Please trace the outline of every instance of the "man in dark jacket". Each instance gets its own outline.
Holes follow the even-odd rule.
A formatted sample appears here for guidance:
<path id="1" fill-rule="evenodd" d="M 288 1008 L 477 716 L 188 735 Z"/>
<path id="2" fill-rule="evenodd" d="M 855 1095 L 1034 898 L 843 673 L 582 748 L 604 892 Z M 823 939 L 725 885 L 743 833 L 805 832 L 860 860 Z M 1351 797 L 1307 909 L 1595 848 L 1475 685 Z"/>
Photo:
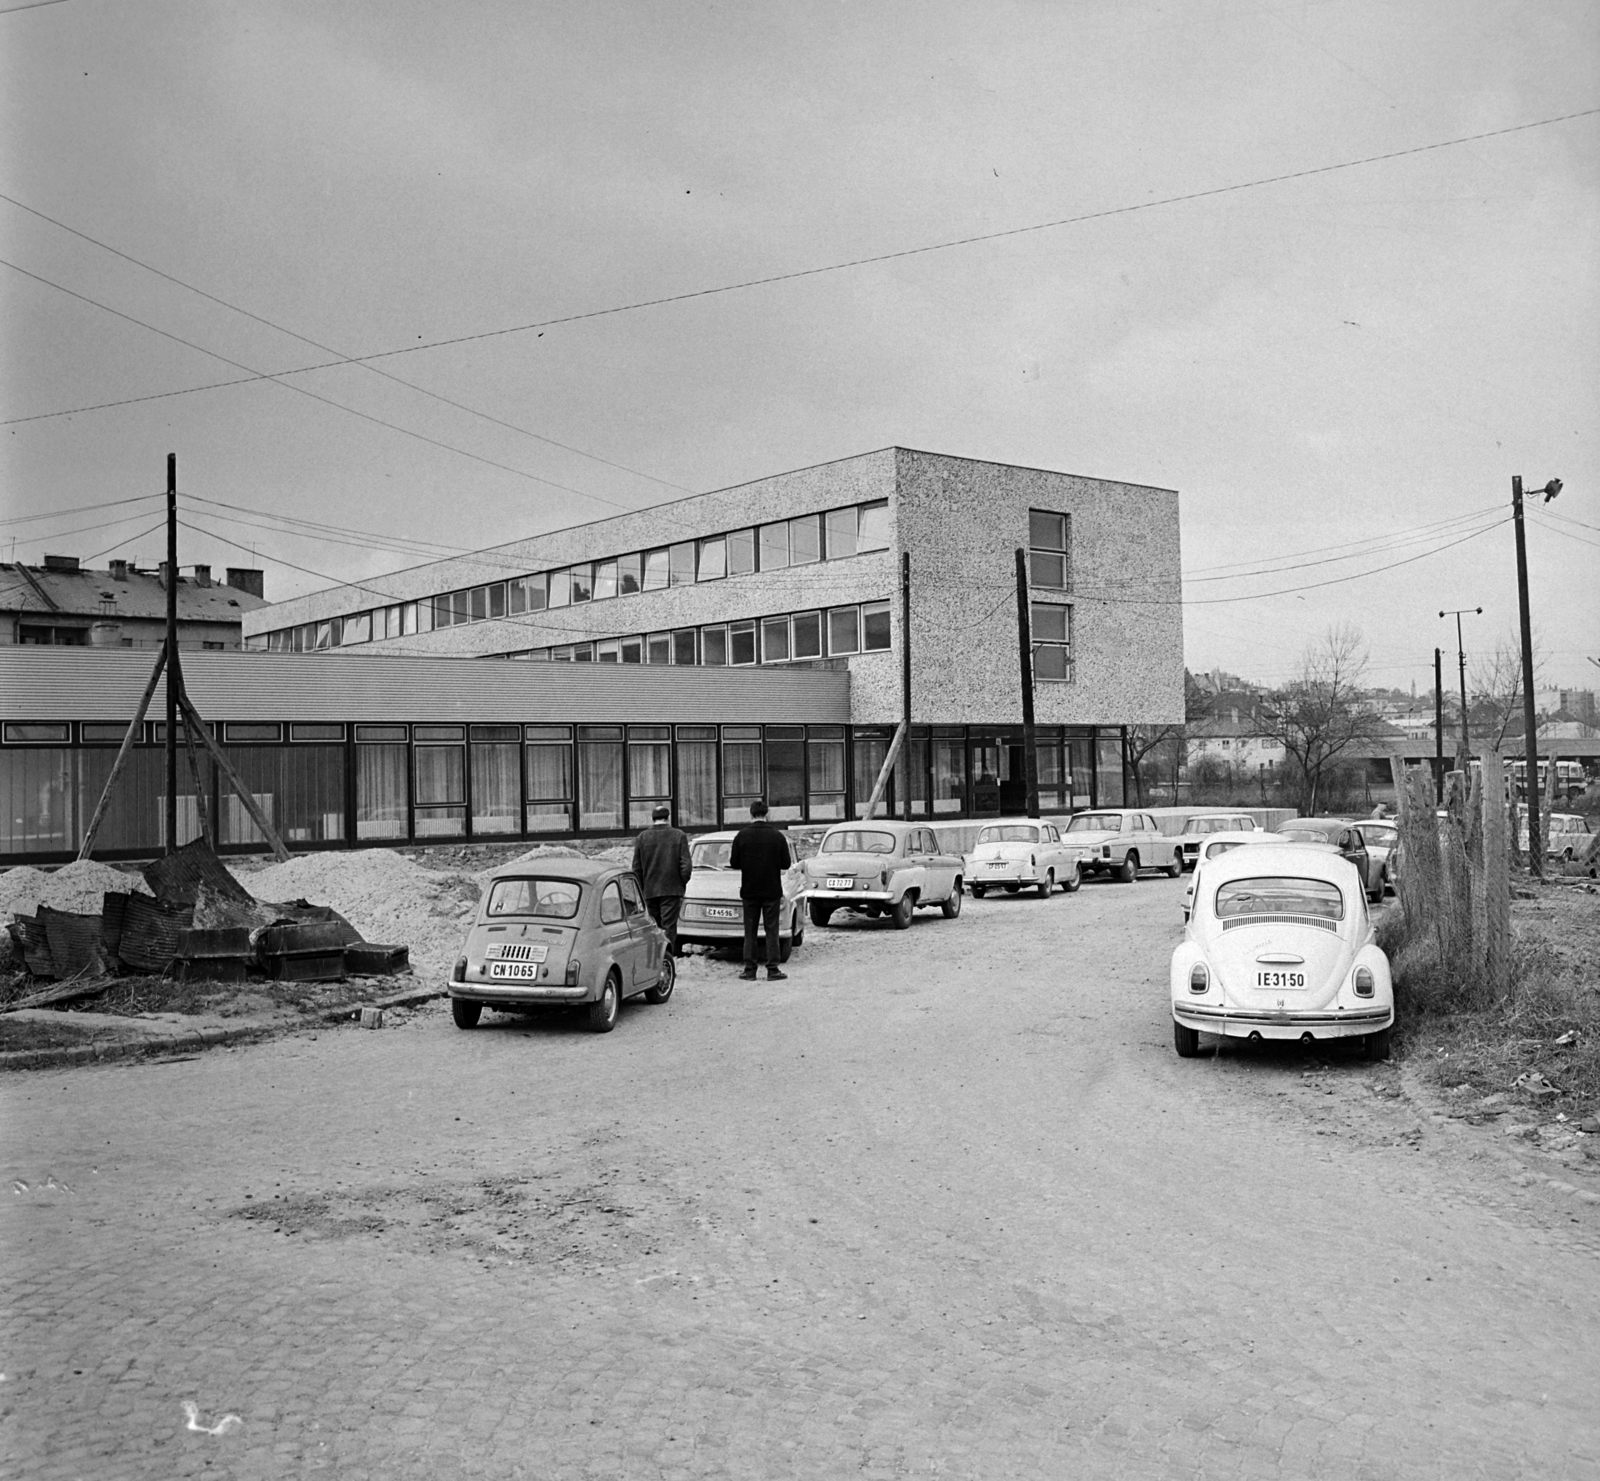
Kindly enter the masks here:
<path id="1" fill-rule="evenodd" d="M 787 976 L 779 967 L 781 906 L 783 902 L 783 874 L 793 863 L 785 835 L 767 821 L 767 804 L 759 798 L 749 805 L 753 822 L 737 833 L 730 848 L 729 866 L 740 870 L 744 933 L 742 980 L 756 980 L 756 943 L 758 922 L 766 934 L 767 979 L 780 981 Z"/>
<path id="2" fill-rule="evenodd" d="M 669 953 L 675 957 L 682 956 L 677 937 L 677 925 L 682 902 L 693 868 L 687 834 L 669 825 L 669 807 L 660 805 L 653 809 L 653 825 L 638 835 L 631 867 L 640 881 L 650 915 L 667 935 Z"/>

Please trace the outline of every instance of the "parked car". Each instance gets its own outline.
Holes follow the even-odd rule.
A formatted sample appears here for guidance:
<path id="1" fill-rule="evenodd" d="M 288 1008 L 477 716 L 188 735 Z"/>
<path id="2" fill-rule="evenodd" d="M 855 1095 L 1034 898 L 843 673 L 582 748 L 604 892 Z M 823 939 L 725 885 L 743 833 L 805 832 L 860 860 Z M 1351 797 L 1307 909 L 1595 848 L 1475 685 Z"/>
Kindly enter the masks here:
<path id="1" fill-rule="evenodd" d="M 942 849 L 931 827 L 912 823 L 873 820 L 835 825 L 823 835 L 816 855 L 806 861 L 804 868 L 812 924 L 825 928 L 838 908 L 851 909 L 875 918 L 888 915 L 896 929 L 908 928 L 915 910 L 938 905 L 947 919 L 960 914 L 964 891 L 964 860 Z"/>
<path id="2" fill-rule="evenodd" d="M 1394 1001 L 1389 960 L 1376 944 L 1363 878 L 1352 863 L 1324 846 L 1293 843 L 1268 847 L 1245 846 L 1205 863 L 1198 878 L 1193 911 L 1183 939 L 1171 958 L 1170 989 L 1176 1053 L 1193 1058 L 1202 1032 L 1256 1040 L 1359 1039 L 1368 1059 L 1387 1059 L 1394 1020 Z"/>
<path id="3" fill-rule="evenodd" d="M 1204 838 L 1200 857 L 1186 887 L 1183 906 L 1183 918 L 1186 923 L 1190 919 L 1194 896 L 1200 887 L 1205 863 L 1210 860 L 1220 858 L 1238 848 L 1245 846 L 1282 844 L 1289 842 L 1282 834 L 1258 829 L 1243 831 L 1218 832 Z"/>
<path id="4" fill-rule="evenodd" d="M 1057 885 L 1067 892 L 1077 891 L 1081 882 L 1079 849 L 1065 843 L 1056 824 L 1038 819 L 1017 818 L 994 821 L 982 826 L 965 864 L 966 881 L 973 896 L 981 899 L 990 888 L 1002 888 L 1013 894 L 1024 888 L 1034 888 L 1041 897 L 1049 896 Z"/>
<path id="5" fill-rule="evenodd" d="M 1587 844 L 1591 830 L 1585 817 L 1576 814 L 1552 813 L 1549 820 L 1549 835 L 1544 841 L 1546 855 L 1567 859 L 1577 856 Z M 1519 847 L 1525 853 L 1528 847 L 1528 827 L 1524 818 L 1519 827 Z"/>
<path id="6" fill-rule="evenodd" d="M 1236 812 L 1217 812 L 1193 815 L 1187 818 L 1178 837 L 1182 846 L 1184 867 L 1192 869 L 1199 858 L 1202 839 L 1207 835 L 1224 832 L 1233 833 L 1259 831 L 1259 825 L 1251 814 Z"/>
<path id="7" fill-rule="evenodd" d="M 1345 819 L 1297 817 L 1283 821 L 1274 831 L 1293 841 L 1332 847 L 1357 868 L 1369 901 L 1376 903 L 1383 898 L 1385 882 L 1381 862 L 1366 848 L 1356 825 Z"/>
<path id="8" fill-rule="evenodd" d="M 622 1001 L 638 995 L 657 1005 L 670 999 L 675 983 L 675 960 L 667 953 L 667 937 L 649 917 L 637 878 L 619 865 L 580 858 L 546 858 L 507 865 L 492 872 L 448 987 L 457 1028 L 474 1029 L 484 1007 L 517 1012 L 552 1006 L 586 1005 L 590 1029 L 607 1033 L 615 1026 Z"/>
<path id="9" fill-rule="evenodd" d="M 726 831 L 696 836 L 690 845 L 693 869 L 680 912 L 678 931 L 679 945 L 731 946 L 743 944 L 743 911 L 740 896 L 741 873 L 729 867 L 729 853 L 735 832 Z M 803 867 L 798 862 L 783 874 L 783 907 L 780 913 L 780 960 L 788 961 L 793 948 L 803 945 L 806 880 Z M 763 946 L 758 959 L 766 960 Z"/>
<path id="10" fill-rule="evenodd" d="M 1083 812 L 1071 818 L 1065 831 L 1067 842 L 1082 851 L 1080 867 L 1084 874 L 1111 873 L 1123 882 L 1133 882 L 1141 868 L 1160 868 L 1175 879 L 1183 870 L 1183 849 L 1176 837 L 1161 834 L 1151 814 L 1134 810 L 1120 809 Z"/>
<path id="11" fill-rule="evenodd" d="M 1369 855 L 1378 860 L 1381 878 L 1386 889 L 1392 892 L 1397 888 L 1401 857 L 1399 826 L 1391 820 L 1363 819 L 1355 821 L 1354 825 Z"/>

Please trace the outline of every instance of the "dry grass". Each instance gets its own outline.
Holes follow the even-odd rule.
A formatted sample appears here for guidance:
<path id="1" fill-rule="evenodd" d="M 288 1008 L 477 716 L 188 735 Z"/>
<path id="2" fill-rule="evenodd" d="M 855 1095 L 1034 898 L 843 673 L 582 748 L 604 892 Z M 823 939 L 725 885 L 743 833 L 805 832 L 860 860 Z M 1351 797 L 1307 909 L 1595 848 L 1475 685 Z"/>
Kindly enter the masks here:
<path id="1" fill-rule="evenodd" d="M 1518 1076 L 1535 1070 L 1562 1092 L 1535 1103 L 1547 1117 L 1563 1112 L 1572 1121 L 1600 1113 L 1600 891 L 1572 884 L 1535 887 L 1532 898 L 1513 900 L 1513 988 L 1506 1002 L 1475 1001 L 1455 983 L 1443 979 L 1425 946 L 1405 942 L 1398 910 L 1380 928 L 1380 941 L 1394 962 L 1403 1053 L 1445 1088 L 1467 1084 L 1484 1093 L 1510 1090 Z"/>

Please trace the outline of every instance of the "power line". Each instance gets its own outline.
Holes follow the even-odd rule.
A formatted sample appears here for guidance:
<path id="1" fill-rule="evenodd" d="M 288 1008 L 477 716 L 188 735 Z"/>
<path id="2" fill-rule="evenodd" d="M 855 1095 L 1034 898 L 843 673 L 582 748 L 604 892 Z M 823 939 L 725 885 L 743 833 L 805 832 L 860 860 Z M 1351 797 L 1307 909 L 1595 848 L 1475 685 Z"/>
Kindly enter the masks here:
<path id="1" fill-rule="evenodd" d="M 1592 548 L 1600 549 L 1600 541 L 1590 539 L 1573 531 L 1564 529 L 1530 513 L 1529 517 L 1543 528 L 1559 536 L 1570 539 Z"/>
<path id="2" fill-rule="evenodd" d="M 0 15 L 9 14 L 64 3 L 68 0 L 30 0 L 30 3 L 15 5 L 0 9 Z"/>
<path id="3" fill-rule="evenodd" d="M 164 518 L 163 520 L 136 535 L 127 538 L 105 549 L 83 558 L 86 563 L 97 560 L 127 545 L 132 544 L 164 529 L 166 523 Z"/>
<path id="4" fill-rule="evenodd" d="M 163 497 L 165 495 L 154 493 L 94 505 L 84 506 L 29 515 L 0 518 L 0 526 L 20 524 L 65 517 L 75 514 L 89 512 L 97 512 L 122 505 Z"/>
<path id="5" fill-rule="evenodd" d="M 472 343 L 794 281 L 1131 214 L 1344 171 L 1514 134 L 1596 115 L 1600 108 L 1589 108 L 1519 124 L 1337 162 L 1026 225 L 850 259 L 571 314 L 405 346 L 390 350 L 298 367 L 273 374 L 251 372 L 247 379 L 272 379 Z M 227 381 L 4 421 L 2 425 L 75 414 L 246 383 Z"/>
<path id="6" fill-rule="evenodd" d="M 686 493 L 695 492 L 682 486 L 559 441 L 477 409 L 404 379 L 378 367 L 348 356 L 330 346 L 299 333 L 187 282 L 55 218 L 1 191 L 0 199 L 67 233 L 204 299 L 322 351 L 340 357 L 340 363 L 353 365 L 454 408 L 549 445 L 661 485 Z"/>

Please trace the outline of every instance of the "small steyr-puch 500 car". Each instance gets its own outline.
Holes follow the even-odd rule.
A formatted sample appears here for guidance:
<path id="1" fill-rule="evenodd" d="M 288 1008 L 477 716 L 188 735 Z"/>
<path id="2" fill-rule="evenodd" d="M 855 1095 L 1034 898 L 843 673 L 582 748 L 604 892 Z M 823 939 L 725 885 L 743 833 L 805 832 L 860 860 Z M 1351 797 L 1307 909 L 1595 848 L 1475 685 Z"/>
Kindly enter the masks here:
<path id="1" fill-rule="evenodd" d="M 990 888 L 1002 888 L 1013 894 L 1024 888 L 1035 889 L 1041 897 L 1050 895 L 1057 885 L 1069 893 L 1080 887 L 1080 851 L 1064 842 L 1055 823 L 1034 819 L 1020 818 L 999 820 L 982 825 L 966 863 L 967 883 L 974 898 L 982 898 Z"/>
<path id="2" fill-rule="evenodd" d="M 959 915 L 964 893 L 963 859 L 942 849 L 931 826 L 879 819 L 834 825 L 821 837 L 818 854 L 804 863 L 811 920 L 817 927 L 827 927 L 835 911 L 844 907 L 875 917 L 888 915 L 896 929 L 909 928 L 915 909 L 938 905 L 947 919 Z"/>
<path id="3" fill-rule="evenodd" d="M 667 952 L 667 937 L 648 915 L 636 876 L 615 864 L 579 858 L 544 858 L 506 865 L 492 873 L 448 987 L 455 1024 L 463 1030 L 476 1027 L 484 1006 L 518 1013 L 551 1006 L 587 1005 L 589 1028 L 607 1033 L 615 1026 L 622 1000 L 641 995 L 650 1003 L 666 1003 L 675 986 L 675 962 Z"/>
<path id="4" fill-rule="evenodd" d="M 1201 863 L 1188 927 L 1171 960 L 1170 989 L 1176 1051 L 1182 1058 L 1196 1055 L 1201 1032 L 1259 1040 L 1359 1038 L 1368 1059 L 1387 1059 L 1395 1015 L 1389 960 L 1376 943 L 1363 880 L 1352 863 L 1323 846 L 1287 842 L 1268 846 L 1247 844 Z"/>

